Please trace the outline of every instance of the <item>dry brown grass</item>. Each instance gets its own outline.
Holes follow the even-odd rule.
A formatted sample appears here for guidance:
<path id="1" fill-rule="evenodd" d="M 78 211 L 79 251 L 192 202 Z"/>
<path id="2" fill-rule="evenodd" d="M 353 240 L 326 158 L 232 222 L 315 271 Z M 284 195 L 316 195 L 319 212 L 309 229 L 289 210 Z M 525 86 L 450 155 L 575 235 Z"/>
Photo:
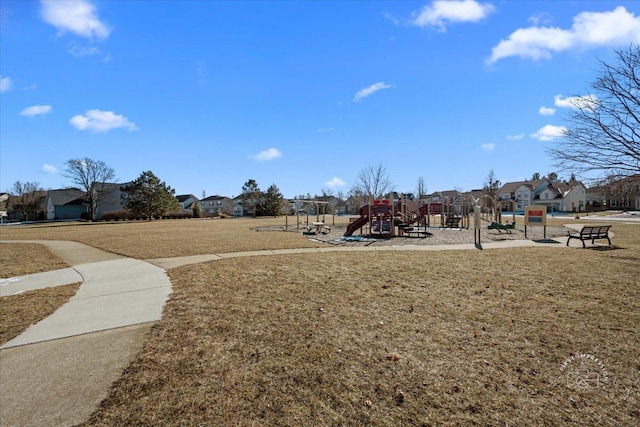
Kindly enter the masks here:
<path id="1" fill-rule="evenodd" d="M 8 278 L 69 267 L 67 263 L 54 255 L 44 246 L 37 244 L 24 243 L 19 243 L 4 244 L 0 243 L 0 278 Z"/>
<path id="2" fill-rule="evenodd" d="M 87 425 L 544 425 L 634 425 L 639 417 L 640 358 L 640 226 L 616 224 L 613 249 L 531 248 L 483 251 L 335 253 L 231 259 L 170 270 L 174 291 L 146 345 Z M 583 352 L 599 357 L 609 375 L 605 382 L 602 370 L 590 368 L 601 376 L 598 388 L 582 390 L 570 386 L 562 364 L 570 355 Z"/>
<path id="3" fill-rule="evenodd" d="M 268 232 L 256 232 L 251 228 L 273 225 L 284 225 L 285 221 L 283 217 L 277 218 L 198 219 L 95 223 L 59 223 L 4 227 L 0 228 L 0 240 L 69 240 L 84 243 L 114 253 L 140 259 L 186 256 L 203 254 L 299 247 L 316 247 L 322 245 L 311 241 L 296 233 Z M 289 217 L 291 226 L 295 228 L 295 217 Z M 348 221 L 347 217 L 336 217 L 336 221 Z"/>
<path id="4" fill-rule="evenodd" d="M 80 286 L 80 283 L 31 291 L 16 295 L 6 296 L 0 298 L 0 346 L 22 333 L 31 325 L 36 323 L 52 314 L 58 308 L 66 302 L 75 294 Z"/>

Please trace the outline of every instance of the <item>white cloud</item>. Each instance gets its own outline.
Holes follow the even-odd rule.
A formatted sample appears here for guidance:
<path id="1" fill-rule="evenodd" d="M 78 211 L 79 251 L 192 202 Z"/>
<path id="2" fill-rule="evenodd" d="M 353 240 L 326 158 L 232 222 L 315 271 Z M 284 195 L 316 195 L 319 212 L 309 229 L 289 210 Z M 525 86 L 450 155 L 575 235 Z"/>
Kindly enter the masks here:
<path id="1" fill-rule="evenodd" d="M 57 168 L 53 166 L 48 164 L 44 164 L 42 167 L 42 171 L 48 174 L 55 174 L 58 172 Z"/>
<path id="2" fill-rule="evenodd" d="M 486 151 L 491 151 L 495 149 L 496 144 L 492 143 L 481 144 L 481 148 Z"/>
<path id="3" fill-rule="evenodd" d="M 487 3 L 483 4 L 473 0 L 446 0 L 444 1 L 434 1 L 429 5 L 425 5 L 419 13 L 414 13 L 414 17 L 411 22 L 413 25 L 421 27 L 433 27 L 437 28 L 441 31 L 446 31 L 447 24 L 458 22 L 476 22 L 483 19 L 494 11 L 494 7 Z"/>
<path id="4" fill-rule="evenodd" d="M 533 15 L 529 17 L 529 22 L 536 26 L 545 24 L 549 24 L 551 21 L 551 16 L 547 13 L 543 12 L 541 13 L 536 13 Z"/>
<path id="5" fill-rule="evenodd" d="M 563 98 L 562 95 L 555 95 L 554 98 L 554 105 L 558 107 L 567 108 L 575 108 L 573 109 L 581 108 L 590 109 L 592 110 L 596 108 L 598 101 L 597 97 L 594 95 L 589 95 L 570 97 Z"/>
<path id="6" fill-rule="evenodd" d="M 279 150 L 275 148 L 271 148 L 262 151 L 257 154 L 257 155 L 249 157 L 251 158 L 258 161 L 268 161 L 276 159 L 281 157 L 283 153 Z"/>
<path id="7" fill-rule="evenodd" d="M 640 18 L 629 12 L 624 7 L 620 6 L 612 11 L 606 12 L 582 12 L 574 17 L 572 26 L 569 30 L 555 27 L 539 27 L 535 26 L 516 30 L 506 39 L 501 40 L 493 49 L 488 62 L 493 63 L 506 57 L 515 56 L 537 60 L 550 58 L 553 53 L 575 48 L 587 49 L 602 46 L 609 46 L 640 41 Z"/>
<path id="8" fill-rule="evenodd" d="M 549 107 L 541 106 L 539 109 L 539 114 L 546 116 L 550 116 L 555 114 L 556 110 L 556 109 Z"/>
<path id="9" fill-rule="evenodd" d="M 365 98 L 378 91 L 383 89 L 387 89 L 393 87 L 390 85 L 388 85 L 382 82 L 378 82 L 368 87 L 364 88 L 357 92 L 353 100 L 355 102 L 357 102 L 364 98 Z"/>
<path id="10" fill-rule="evenodd" d="M 566 127 L 560 126 L 549 125 L 545 125 L 536 132 L 531 135 L 532 138 L 542 141 L 552 141 L 556 138 L 563 136 L 567 129 Z"/>
<path id="11" fill-rule="evenodd" d="M 68 50 L 70 54 L 76 57 L 81 57 L 98 55 L 102 54 L 101 50 L 95 47 L 86 47 L 74 45 Z"/>
<path id="12" fill-rule="evenodd" d="M 129 119 L 121 115 L 114 114 L 112 111 L 103 111 L 95 109 L 86 111 L 85 115 L 77 115 L 73 117 L 69 121 L 71 125 L 80 130 L 87 130 L 97 132 L 107 132 L 113 129 L 121 128 L 125 128 L 130 131 L 139 130 L 134 123 L 129 121 Z"/>
<path id="13" fill-rule="evenodd" d="M 13 86 L 12 81 L 9 77 L 1 77 L 0 75 L 0 92 L 4 92 L 9 91 L 12 87 Z"/>
<path id="14" fill-rule="evenodd" d="M 507 136 L 507 140 L 522 140 L 524 137 L 524 133 L 519 133 L 521 134 L 509 135 Z"/>
<path id="15" fill-rule="evenodd" d="M 54 26 L 58 29 L 59 35 L 68 31 L 80 36 L 88 38 L 105 39 L 108 37 L 111 31 L 105 24 L 101 22 L 96 13 L 94 5 L 88 1 L 84 0 L 68 0 L 64 1 L 52 0 L 41 0 L 41 17 L 47 23 Z"/>
<path id="16" fill-rule="evenodd" d="M 26 108 L 22 110 L 19 114 L 23 116 L 31 117 L 39 115 L 45 115 L 51 112 L 52 110 L 52 106 L 48 105 L 35 105 Z"/>
<path id="17" fill-rule="evenodd" d="M 337 177 L 334 177 L 333 179 L 325 183 L 325 185 L 331 188 L 336 187 L 341 187 L 346 185 L 346 183 L 341 179 Z"/>

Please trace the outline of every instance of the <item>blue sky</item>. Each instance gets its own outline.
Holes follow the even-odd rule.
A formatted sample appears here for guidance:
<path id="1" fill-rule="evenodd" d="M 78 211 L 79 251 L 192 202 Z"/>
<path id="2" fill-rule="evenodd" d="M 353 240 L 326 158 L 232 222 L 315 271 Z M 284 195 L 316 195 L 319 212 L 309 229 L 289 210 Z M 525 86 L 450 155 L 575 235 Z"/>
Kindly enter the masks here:
<path id="1" fill-rule="evenodd" d="M 423 177 L 428 191 L 481 188 L 490 170 L 503 182 L 527 179 L 534 173 L 568 175 L 554 166 L 545 149 L 556 142 L 566 122 L 568 97 L 589 95 L 589 85 L 597 75 L 597 60 L 613 60 L 613 50 L 640 41 L 640 3 L 632 1 L 404 1 L 400 2 L 328 1 L 237 2 L 209 1 L 1 1 L 0 10 L 0 191 L 9 190 L 15 181 L 38 181 L 43 188 L 62 188 L 72 184 L 62 174 L 67 159 L 89 157 L 114 167 L 119 182 L 130 181 L 149 169 L 180 194 L 237 196 L 247 179 L 255 179 L 263 190 L 274 182 L 286 197 L 327 190 L 348 192 L 363 168 L 383 164 L 398 191 L 415 191 L 418 178 Z"/>

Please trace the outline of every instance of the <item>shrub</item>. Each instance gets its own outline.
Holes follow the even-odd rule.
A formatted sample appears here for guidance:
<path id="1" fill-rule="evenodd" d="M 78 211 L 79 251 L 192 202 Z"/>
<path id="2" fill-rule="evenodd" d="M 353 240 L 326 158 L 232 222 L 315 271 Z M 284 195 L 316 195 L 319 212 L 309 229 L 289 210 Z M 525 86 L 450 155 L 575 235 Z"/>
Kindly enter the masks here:
<path id="1" fill-rule="evenodd" d="M 193 218 L 201 218 L 202 216 L 202 214 L 199 203 L 195 202 L 193 205 L 192 211 L 193 213 Z"/>
<path id="2" fill-rule="evenodd" d="M 122 220 L 126 220 L 130 219 L 130 215 L 129 211 L 123 210 L 120 210 L 116 211 L 108 211 L 102 214 L 101 219 L 101 220 L 105 221 Z"/>

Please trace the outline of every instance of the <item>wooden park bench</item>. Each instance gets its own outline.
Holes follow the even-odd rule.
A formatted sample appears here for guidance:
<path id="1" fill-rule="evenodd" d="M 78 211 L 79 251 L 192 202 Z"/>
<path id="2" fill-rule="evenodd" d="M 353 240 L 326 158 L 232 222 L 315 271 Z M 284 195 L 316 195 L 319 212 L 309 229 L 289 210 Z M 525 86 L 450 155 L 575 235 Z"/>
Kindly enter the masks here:
<path id="1" fill-rule="evenodd" d="M 572 239 L 577 239 L 581 240 L 584 248 L 586 248 L 585 241 L 590 239 L 592 244 L 594 244 L 596 240 L 605 239 L 608 241 L 608 245 L 611 246 L 611 241 L 609 237 L 608 232 L 612 225 L 607 225 L 605 226 L 584 226 L 579 232 L 575 232 L 569 231 L 568 233 L 567 246 L 569 246 L 569 241 Z"/>

